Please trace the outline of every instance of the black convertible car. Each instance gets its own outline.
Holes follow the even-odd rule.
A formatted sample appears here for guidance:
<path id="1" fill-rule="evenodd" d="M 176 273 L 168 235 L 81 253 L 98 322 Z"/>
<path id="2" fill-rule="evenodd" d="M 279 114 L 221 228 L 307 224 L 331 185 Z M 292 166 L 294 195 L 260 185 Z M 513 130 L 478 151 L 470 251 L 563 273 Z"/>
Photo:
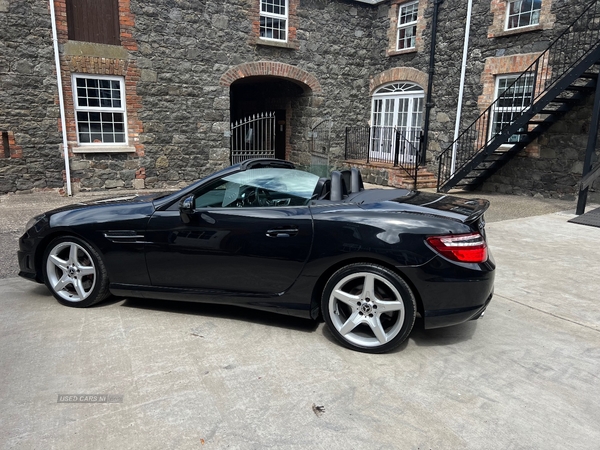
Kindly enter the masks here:
<path id="1" fill-rule="evenodd" d="M 289 161 L 259 159 L 245 161 L 209 176 L 176 193 L 130 197 L 71 205 L 32 218 L 20 240 L 19 256 L 20 276 L 45 284 L 61 304 L 87 308 L 113 294 L 118 296 L 207 302 L 237 305 L 313 319 L 322 315 L 334 336 L 345 346 L 365 352 L 382 352 L 397 347 L 410 333 L 417 315 L 422 317 L 425 329 L 453 325 L 482 316 L 492 297 L 495 265 L 487 247 L 483 217 L 489 202 L 400 189 L 364 189 L 359 170 L 334 171 L 329 179 L 296 169 Z"/>

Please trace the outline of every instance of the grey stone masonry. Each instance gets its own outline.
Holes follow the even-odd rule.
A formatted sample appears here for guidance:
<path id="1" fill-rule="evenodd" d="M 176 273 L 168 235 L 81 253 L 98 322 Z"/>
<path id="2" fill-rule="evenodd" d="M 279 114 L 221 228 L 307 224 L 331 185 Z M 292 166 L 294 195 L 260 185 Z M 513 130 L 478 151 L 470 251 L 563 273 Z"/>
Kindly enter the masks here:
<path id="1" fill-rule="evenodd" d="M 467 1 L 447 0 L 441 3 L 434 72 L 429 74 L 430 41 L 433 1 L 419 0 L 420 18 L 417 51 L 389 52 L 390 36 L 394 36 L 393 13 L 401 2 L 392 0 L 374 5 L 348 0 L 289 0 L 288 42 L 280 43 L 258 38 L 259 0 L 208 0 L 200 2 L 164 0 L 121 0 L 121 44 L 97 53 L 97 46 L 67 41 L 64 28 L 60 48 L 64 79 L 77 72 L 108 74 L 118 60 L 127 86 L 127 112 L 130 132 L 127 153 L 87 152 L 77 147 L 75 123 L 68 123 L 71 176 L 75 190 L 179 187 L 230 164 L 230 123 L 242 111 L 250 111 L 249 98 L 235 98 L 235 89 L 262 89 L 270 95 L 267 106 L 282 113 L 278 126 L 285 127 L 285 157 L 302 165 L 309 164 L 309 138 L 311 127 L 326 117 L 332 119 L 331 164 L 339 167 L 344 157 L 345 127 L 369 124 L 373 83 L 392 69 L 413 70 L 425 90 L 428 75 L 433 77 L 431 120 L 427 161 L 430 170 L 436 172 L 436 157 L 452 143 L 457 105 Z M 0 132 L 9 137 L 9 149 L 0 148 L 0 193 L 64 188 L 64 166 L 48 2 L 37 0 L 0 0 Z M 497 24 L 503 0 L 474 1 L 465 84 L 461 130 L 468 126 L 483 111 L 482 98 L 489 94 L 489 65 L 496 58 L 539 53 L 573 21 L 587 2 L 544 0 L 544 26 L 515 33 L 490 32 Z M 537 151 L 524 151 L 485 184 L 484 190 L 553 197 L 573 197 L 580 176 L 592 102 L 588 101 L 572 111 L 535 143 Z M 74 117 L 71 85 L 63 89 L 70 115 Z M 385 173 L 370 174 L 378 182 L 387 183 Z M 277 68 L 255 72 L 258 62 Z M 65 0 L 55 0 L 56 4 L 64 9 Z M 268 83 L 279 90 L 269 94 Z"/>
<path id="2" fill-rule="evenodd" d="M 57 93 L 49 15 L 47 2 L 32 0 L 1 0 L 0 5 L 0 132 L 12 134 L 11 145 L 8 150 L 0 146 L 0 194 L 9 192 L 59 188 L 63 187 L 63 164 L 60 147 L 61 137 L 58 127 L 59 119 L 59 109 L 55 102 Z M 7 157 L 10 152 L 13 156 Z"/>

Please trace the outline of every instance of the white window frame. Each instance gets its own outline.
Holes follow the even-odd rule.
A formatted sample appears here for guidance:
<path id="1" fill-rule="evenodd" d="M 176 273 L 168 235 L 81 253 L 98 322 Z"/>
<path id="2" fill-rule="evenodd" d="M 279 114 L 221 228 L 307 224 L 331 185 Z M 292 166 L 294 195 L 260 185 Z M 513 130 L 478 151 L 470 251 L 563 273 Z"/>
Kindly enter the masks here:
<path id="1" fill-rule="evenodd" d="M 405 4 L 399 5 L 398 12 L 397 28 L 396 41 L 396 50 L 399 51 L 408 50 L 416 48 L 416 37 L 418 17 L 418 0 L 411 2 Z M 401 30 L 407 30 L 410 29 L 413 34 L 410 38 L 412 46 L 406 47 L 400 48 L 400 34 Z M 417 17 L 414 21 L 403 23 L 401 23 L 401 19 L 404 10 L 405 11 L 410 7 L 412 8 L 416 6 Z M 406 35 L 403 39 L 403 41 L 406 41 Z"/>
<path id="2" fill-rule="evenodd" d="M 101 148 L 108 152 L 111 149 L 118 151 L 135 151 L 135 149 L 128 147 L 128 131 L 127 122 L 125 84 L 124 77 L 93 74 L 84 74 L 74 73 L 71 78 L 76 131 L 78 145 L 81 149 L 90 150 L 94 148 Z M 124 142 L 81 142 L 80 136 L 78 112 L 118 113 L 123 114 L 123 124 Z M 120 107 L 94 106 L 80 106 L 79 101 L 77 79 L 90 79 L 115 81 L 119 82 Z"/>
<path id="3" fill-rule="evenodd" d="M 401 82 L 397 81 L 380 86 L 374 93 L 372 97 L 371 118 L 370 122 L 372 131 L 370 142 L 370 156 L 376 158 L 388 158 L 395 153 L 395 143 L 393 130 L 397 127 L 409 132 L 409 140 L 416 138 L 417 132 L 422 130 L 423 114 L 423 108 L 425 97 L 423 88 L 412 82 Z M 406 101 L 406 111 L 399 111 L 401 101 Z M 398 119 L 405 113 L 406 124 L 400 124 Z M 391 111 L 385 108 L 391 106 Z M 417 147 L 417 142 L 412 143 Z M 411 157 L 416 158 L 416 154 Z M 377 131 L 378 126 L 381 130 Z"/>
<path id="4" fill-rule="evenodd" d="M 525 87 L 530 86 L 531 97 L 528 105 L 525 105 L 521 98 L 521 104 L 508 107 L 504 107 L 494 106 L 490 119 L 490 126 L 488 139 L 494 138 L 498 133 L 495 132 L 496 116 L 497 113 L 521 113 L 528 109 L 533 102 L 535 77 L 533 73 L 529 73 L 527 81 L 531 81 L 531 85 L 527 84 Z M 503 74 L 496 76 L 495 85 L 495 92 L 494 101 L 498 100 L 500 96 L 506 89 L 506 88 L 500 93 L 500 81 L 510 79 L 511 81 L 507 83 L 507 87 L 511 85 L 521 74 Z M 512 146 L 520 141 L 519 135 L 514 135 L 509 137 L 507 142 L 501 145 L 507 145 Z"/>
<path id="5" fill-rule="evenodd" d="M 259 0 L 259 36 L 261 40 L 265 40 L 277 42 L 288 42 L 289 34 L 288 27 L 289 29 L 289 0 L 284 0 L 285 14 L 277 14 L 269 12 L 263 11 L 263 5 L 266 0 Z M 269 19 L 281 20 L 285 21 L 285 39 L 276 38 L 263 36 L 260 36 L 261 30 L 261 26 L 260 22 L 262 18 Z"/>
<path id="6" fill-rule="evenodd" d="M 521 29 L 525 29 L 531 27 L 538 26 L 540 23 L 540 19 L 542 4 L 543 0 L 539 0 L 539 9 L 533 9 L 535 4 L 536 0 L 530 0 L 532 8 L 530 11 L 524 12 L 519 11 L 519 13 L 511 16 L 510 12 L 512 4 L 518 3 L 522 3 L 527 0 L 507 0 L 506 14 L 505 27 L 505 31 Z M 518 24 L 520 17 L 525 14 L 530 14 L 530 22 L 528 25 L 520 26 L 509 27 L 511 17 L 516 17 Z M 531 23 L 531 20 L 535 17 L 537 17 L 537 23 Z"/>

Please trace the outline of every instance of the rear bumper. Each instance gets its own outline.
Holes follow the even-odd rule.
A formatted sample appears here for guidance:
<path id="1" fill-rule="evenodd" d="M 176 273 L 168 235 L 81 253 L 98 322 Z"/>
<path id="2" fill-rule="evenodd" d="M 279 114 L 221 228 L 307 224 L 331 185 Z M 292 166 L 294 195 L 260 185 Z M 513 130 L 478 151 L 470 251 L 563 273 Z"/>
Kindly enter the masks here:
<path id="1" fill-rule="evenodd" d="M 482 306 L 464 308 L 441 310 L 425 311 L 424 326 L 427 329 L 437 328 L 455 325 L 479 318 L 484 312 L 491 301 L 493 296 L 493 291 Z"/>
<path id="2" fill-rule="evenodd" d="M 441 257 L 436 257 L 425 265 L 402 270 L 413 284 L 420 301 L 420 311 L 423 318 L 424 326 L 427 329 L 450 326 L 462 323 L 480 317 L 492 300 L 494 288 L 495 265 L 491 257 L 487 262 L 479 264 L 464 264 L 451 262 Z"/>

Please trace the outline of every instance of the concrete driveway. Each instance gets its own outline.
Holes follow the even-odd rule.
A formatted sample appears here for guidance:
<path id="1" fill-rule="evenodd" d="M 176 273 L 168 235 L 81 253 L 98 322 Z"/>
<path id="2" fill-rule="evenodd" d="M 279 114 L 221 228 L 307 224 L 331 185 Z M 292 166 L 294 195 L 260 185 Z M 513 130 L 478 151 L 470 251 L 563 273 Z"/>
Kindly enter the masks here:
<path id="1" fill-rule="evenodd" d="M 599 449 L 600 433 L 600 229 L 567 223 L 570 213 L 553 213 L 487 223 L 489 241 L 498 266 L 495 297 L 482 320 L 450 328 L 424 331 L 417 326 L 400 350 L 386 355 L 367 355 L 340 348 L 322 324 L 247 310 L 208 305 L 117 299 L 84 310 L 62 307 L 45 288 L 11 276 L 0 281 L 0 448 L 82 449 L 120 448 L 356 449 Z M 60 394 L 112 396 L 104 403 L 58 403 Z"/>

